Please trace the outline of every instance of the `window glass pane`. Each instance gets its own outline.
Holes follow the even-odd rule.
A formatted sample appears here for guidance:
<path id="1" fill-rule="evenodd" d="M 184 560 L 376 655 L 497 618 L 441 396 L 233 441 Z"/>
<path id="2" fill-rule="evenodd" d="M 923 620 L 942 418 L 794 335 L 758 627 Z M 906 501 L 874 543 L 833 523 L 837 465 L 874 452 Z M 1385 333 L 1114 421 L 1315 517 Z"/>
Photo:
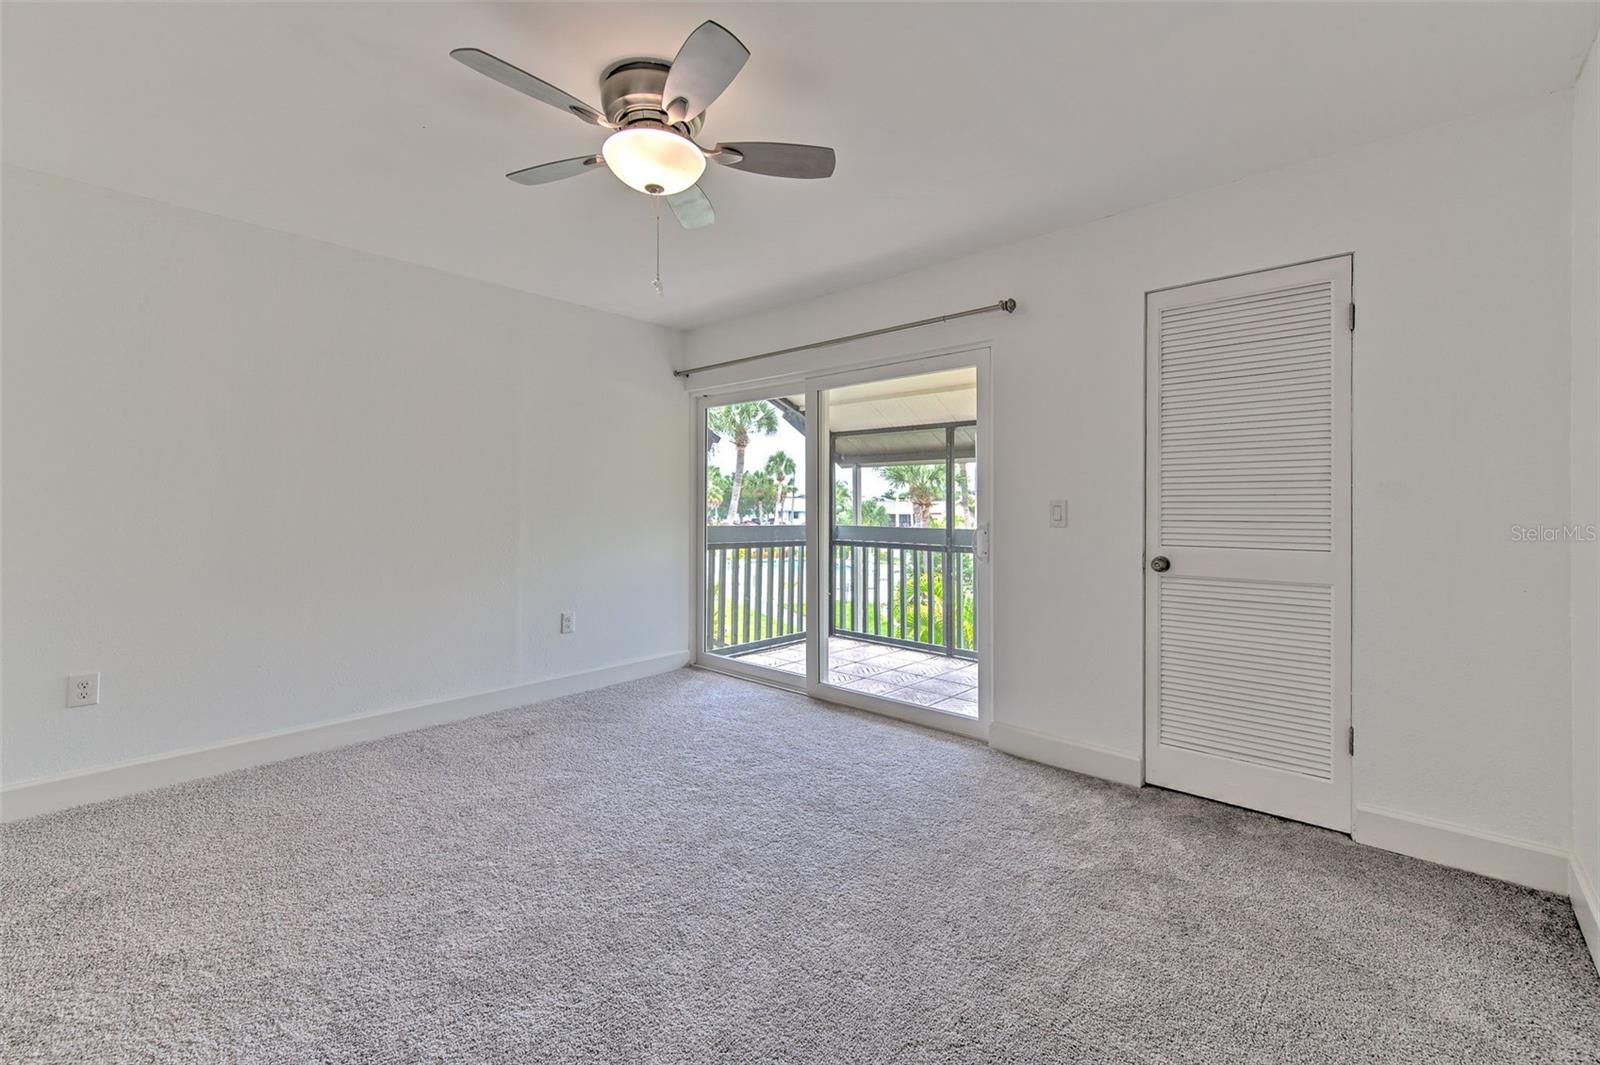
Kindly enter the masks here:
<path id="1" fill-rule="evenodd" d="M 740 660 L 746 664 L 803 676 L 805 671 L 805 444 L 803 407 L 798 400 L 778 398 L 708 407 L 705 420 L 706 484 L 705 512 L 706 536 L 702 646 L 706 652 Z"/>
<path id="2" fill-rule="evenodd" d="M 853 692 L 967 716 L 977 716 L 977 661 L 972 528 L 976 520 L 976 378 L 970 368 L 829 389 L 826 400 L 833 491 L 823 581 L 828 627 L 821 673 L 824 683 Z"/>
<path id="3" fill-rule="evenodd" d="M 977 466 L 975 454 L 976 438 L 976 426 L 957 426 L 953 431 L 953 469 L 952 500 L 954 507 L 954 516 L 951 522 L 951 528 L 970 529 L 976 526 L 977 500 Z"/>

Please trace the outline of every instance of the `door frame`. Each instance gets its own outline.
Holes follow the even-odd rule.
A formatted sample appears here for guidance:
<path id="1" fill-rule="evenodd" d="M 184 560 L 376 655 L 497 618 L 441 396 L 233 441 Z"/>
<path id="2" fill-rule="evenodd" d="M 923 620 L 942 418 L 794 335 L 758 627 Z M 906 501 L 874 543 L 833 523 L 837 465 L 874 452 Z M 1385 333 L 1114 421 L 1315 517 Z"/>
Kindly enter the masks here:
<path id="1" fill-rule="evenodd" d="M 694 467 L 694 564 L 691 568 L 691 641 L 690 664 L 746 679 L 800 692 L 806 692 L 810 671 L 810 630 L 811 564 L 806 565 L 807 627 L 807 674 L 803 676 L 742 662 L 735 658 L 709 653 L 704 647 L 707 621 L 705 608 L 706 590 L 706 480 L 705 417 L 708 409 L 734 403 L 770 400 L 779 395 L 807 392 L 805 464 L 808 499 L 810 490 L 815 415 L 807 387 L 802 384 L 771 382 L 694 395 L 692 433 L 696 459 Z M 811 559 L 810 510 L 808 506 L 806 527 L 807 557 Z"/>
<path id="2" fill-rule="evenodd" d="M 787 374 L 757 381 L 694 390 L 692 437 L 696 456 L 693 471 L 695 493 L 691 609 L 691 665 L 805 694 L 825 701 L 977 739 L 986 739 L 993 716 L 993 598 L 992 561 L 994 490 L 990 373 L 993 345 L 979 342 L 880 359 L 858 365 Z M 810 501 L 830 498 L 831 484 L 823 392 L 831 388 L 971 366 L 976 371 L 978 425 L 975 451 L 982 487 L 978 494 L 977 529 L 988 530 L 989 556 L 973 562 L 978 628 L 979 714 L 976 718 L 854 692 L 823 682 L 821 674 L 827 639 L 822 566 L 806 565 L 807 669 L 803 678 L 704 652 L 705 488 L 704 421 L 706 408 L 804 391 L 806 397 L 807 560 L 820 560 L 830 532 L 825 527 L 826 514 L 815 510 Z"/>
<path id="3" fill-rule="evenodd" d="M 1151 347 L 1154 298 L 1176 291 L 1230 282 L 1247 287 L 1250 279 L 1285 269 L 1343 264 L 1344 297 L 1353 309 L 1355 298 L 1355 253 L 1344 252 L 1146 290 L 1144 297 L 1143 364 L 1144 410 L 1143 440 L 1144 454 L 1143 502 L 1144 518 L 1140 556 L 1143 606 L 1141 636 L 1143 670 L 1140 761 L 1142 782 L 1149 784 L 1150 752 L 1160 669 L 1154 654 L 1151 628 L 1156 618 L 1157 581 L 1149 568 L 1150 549 L 1156 534 L 1156 519 L 1153 513 L 1152 488 L 1157 482 L 1157 454 L 1150 444 L 1152 430 L 1158 423 L 1159 397 L 1152 388 Z M 1345 366 L 1337 366 L 1338 339 L 1335 343 L 1335 388 L 1343 388 L 1343 409 L 1334 409 L 1333 480 L 1333 528 L 1344 537 L 1345 557 L 1330 559 L 1333 598 L 1333 634 L 1344 650 L 1342 662 L 1333 675 L 1334 725 L 1339 725 L 1340 702 L 1343 706 L 1343 723 L 1354 733 L 1356 711 L 1353 687 L 1353 565 L 1354 559 L 1353 500 L 1354 371 L 1355 347 L 1353 315 L 1348 329 L 1335 331 L 1346 346 Z M 1348 835 L 1354 827 L 1357 766 L 1353 753 L 1346 754 L 1342 828 L 1333 829 Z M 1345 751 L 1336 730 L 1334 737 L 1336 753 Z"/>

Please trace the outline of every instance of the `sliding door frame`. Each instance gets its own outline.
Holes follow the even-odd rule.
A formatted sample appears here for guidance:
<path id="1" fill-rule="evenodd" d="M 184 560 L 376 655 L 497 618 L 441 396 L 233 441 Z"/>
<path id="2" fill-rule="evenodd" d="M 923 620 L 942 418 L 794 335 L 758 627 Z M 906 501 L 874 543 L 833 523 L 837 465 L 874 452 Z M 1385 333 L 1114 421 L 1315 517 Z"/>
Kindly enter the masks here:
<path id="1" fill-rule="evenodd" d="M 993 650 L 994 645 L 991 517 L 995 508 L 990 388 L 991 344 L 981 342 L 879 360 L 852 367 L 783 375 L 756 382 L 704 389 L 694 393 L 695 521 L 692 609 L 691 662 L 695 666 L 799 692 L 830 702 L 973 738 L 986 739 L 992 718 Z M 832 498 L 832 475 L 824 392 L 837 387 L 969 367 L 977 372 L 976 460 L 980 478 L 975 536 L 987 549 L 974 552 L 974 584 L 977 601 L 979 715 L 975 718 L 856 692 L 823 682 L 827 650 L 827 590 L 821 562 L 832 538 L 827 523 L 832 509 L 818 503 Z M 806 669 L 805 678 L 709 653 L 705 649 L 706 472 L 704 430 L 706 410 L 714 406 L 802 393 L 806 395 Z"/>
<path id="2" fill-rule="evenodd" d="M 777 397 L 807 391 L 804 386 L 770 383 L 696 396 L 694 406 L 694 445 L 697 458 L 694 473 L 696 488 L 695 535 L 692 602 L 691 664 L 799 692 L 806 692 L 814 666 L 812 661 L 810 601 L 812 596 L 813 548 L 811 513 L 808 505 L 805 529 L 806 549 L 805 582 L 807 605 L 807 668 L 804 676 L 769 667 L 752 665 L 731 657 L 711 653 L 705 645 L 709 619 L 706 614 L 706 569 L 707 533 L 705 501 L 707 488 L 706 433 L 705 421 L 708 410 L 733 403 L 772 400 Z M 808 392 L 805 416 L 806 445 L 804 457 L 808 494 L 810 490 L 813 436 L 816 418 Z"/>
<path id="3" fill-rule="evenodd" d="M 990 352 L 987 347 L 919 357 L 899 363 L 813 375 L 808 381 L 808 416 L 814 407 L 821 424 L 810 449 L 817 477 L 812 498 L 832 500 L 832 475 L 827 406 L 822 393 L 840 387 L 954 369 L 974 368 L 977 379 L 977 429 L 975 450 L 979 481 L 975 538 L 978 542 L 988 541 L 993 503 L 989 403 Z M 978 641 L 979 713 L 976 719 L 954 712 L 934 709 L 858 692 L 828 683 L 820 675 L 814 678 L 810 693 L 820 699 L 975 738 L 986 739 L 992 715 L 992 603 L 989 550 L 974 550 L 974 570 Z M 819 567 L 818 586 L 809 597 L 808 638 L 817 645 L 808 657 L 808 665 L 818 672 L 827 661 L 829 629 Z M 818 559 L 831 558 L 831 532 L 825 520 L 813 521 L 808 507 L 808 537 L 816 533 Z"/>

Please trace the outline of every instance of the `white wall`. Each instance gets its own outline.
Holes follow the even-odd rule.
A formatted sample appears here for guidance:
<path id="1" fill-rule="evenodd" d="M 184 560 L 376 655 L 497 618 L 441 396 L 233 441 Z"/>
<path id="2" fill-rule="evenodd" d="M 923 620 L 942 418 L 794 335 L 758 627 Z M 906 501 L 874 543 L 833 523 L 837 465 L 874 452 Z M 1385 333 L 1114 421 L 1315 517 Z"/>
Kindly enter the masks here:
<path id="1" fill-rule="evenodd" d="M 993 338 L 994 445 L 995 721 L 1136 757 L 1141 749 L 1143 305 L 1146 290 L 1351 251 L 1360 314 L 1354 354 L 1354 713 L 1360 737 L 1354 790 L 1358 804 L 1535 844 L 1564 871 L 1570 808 L 1567 548 L 1512 542 L 1513 523 L 1559 525 L 1568 513 L 1568 157 L 1570 98 L 1565 95 L 1354 151 L 787 308 L 693 331 L 686 340 L 688 366 L 1014 297 L 1020 311 L 768 362 L 764 374 Z M 1069 528 L 1047 528 L 1047 500 L 1069 498 Z M 731 379 L 723 370 L 694 378 L 697 387 Z"/>
<path id="2" fill-rule="evenodd" d="M 1571 268 L 1572 397 L 1571 416 L 1571 522 L 1576 526 L 1600 524 L 1600 351 L 1600 151 L 1600 62 L 1593 47 L 1574 95 L 1571 184 L 1572 247 Z M 1573 678 L 1573 855 L 1592 894 L 1600 883 L 1600 544 L 1575 540 L 1570 544 Z M 1591 948 L 1600 958 L 1600 928 L 1589 926 Z M 1591 897 L 1591 907 L 1600 897 Z"/>
<path id="3" fill-rule="evenodd" d="M 358 714 L 496 689 L 687 648 L 688 461 L 682 441 L 689 405 L 669 368 L 680 338 L 668 330 L 8 166 L 4 172 L 3 758 L 6 785 Z M 63 710 L 65 675 L 100 670 L 103 700 L 95 709 Z M 557 635 L 562 608 L 578 611 L 577 634 Z"/>

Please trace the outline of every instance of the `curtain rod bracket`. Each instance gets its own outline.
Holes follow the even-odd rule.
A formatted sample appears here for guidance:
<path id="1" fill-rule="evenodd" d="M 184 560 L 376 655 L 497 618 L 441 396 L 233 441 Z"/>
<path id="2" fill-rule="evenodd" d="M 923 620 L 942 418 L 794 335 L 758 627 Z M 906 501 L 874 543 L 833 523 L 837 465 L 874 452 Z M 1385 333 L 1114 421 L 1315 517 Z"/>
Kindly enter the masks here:
<path id="1" fill-rule="evenodd" d="M 673 371 L 675 377 L 686 378 L 693 374 L 767 358 L 842 344 L 887 334 L 955 320 L 972 316 L 996 312 L 1013 313 L 1017 306 L 1017 300 L 1007 297 L 992 304 L 962 311 L 834 338 Z"/>

